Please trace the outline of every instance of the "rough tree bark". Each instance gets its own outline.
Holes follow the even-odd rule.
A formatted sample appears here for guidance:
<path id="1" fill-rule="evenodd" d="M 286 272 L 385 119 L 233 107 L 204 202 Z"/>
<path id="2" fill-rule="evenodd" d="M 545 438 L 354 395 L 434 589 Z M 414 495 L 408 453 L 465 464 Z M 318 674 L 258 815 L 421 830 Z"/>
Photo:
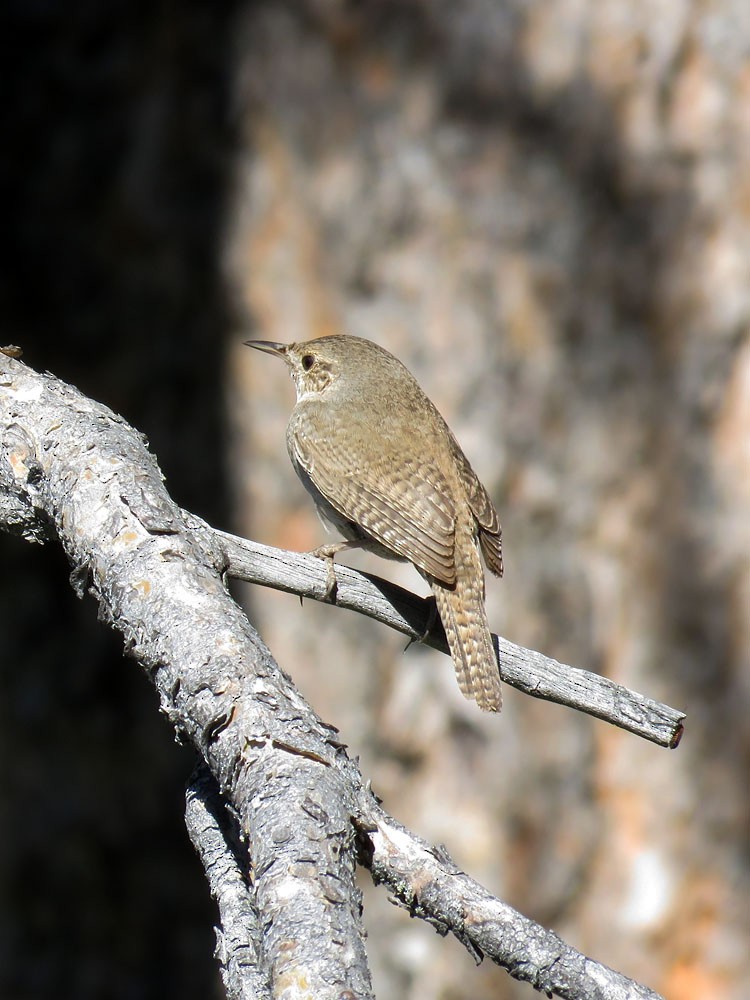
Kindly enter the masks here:
<path id="1" fill-rule="evenodd" d="M 167 495 L 158 466 L 139 435 L 111 411 L 50 376 L 38 374 L 11 357 L 0 356 L 0 524 L 34 542 L 57 536 L 73 566 L 71 581 L 81 595 L 88 588 L 99 602 L 100 615 L 121 633 L 126 651 L 145 668 L 179 737 L 191 743 L 206 763 L 188 789 L 187 824 L 220 910 L 219 955 L 228 997 L 372 997 L 361 919 L 361 897 L 353 879 L 358 860 L 389 889 L 394 900 L 444 933 L 452 932 L 478 960 L 484 954 L 536 989 L 565 998 L 657 998 L 657 994 L 575 951 L 555 935 L 498 900 L 457 868 L 443 849 L 434 848 L 404 828 L 381 807 L 335 732 L 307 705 L 226 590 L 223 580 L 237 542 L 209 529 L 180 509 Z M 681 714 L 652 703 L 662 716 L 673 720 L 673 744 Z M 622 705 L 633 706 L 632 693 L 622 692 Z"/>

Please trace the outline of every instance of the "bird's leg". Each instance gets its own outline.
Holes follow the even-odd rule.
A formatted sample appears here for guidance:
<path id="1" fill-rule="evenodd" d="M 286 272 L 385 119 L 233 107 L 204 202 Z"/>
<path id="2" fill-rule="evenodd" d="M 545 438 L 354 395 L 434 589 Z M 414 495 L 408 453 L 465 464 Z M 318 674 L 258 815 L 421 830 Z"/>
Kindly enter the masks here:
<path id="1" fill-rule="evenodd" d="M 342 551 L 361 547 L 365 544 L 363 540 L 348 540 L 321 546 L 310 552 L 309 554 L 327 561 L 327 573 L 326 586 L 323 601 L 334 604 L 337 587 L 337 582 L 334 564 L 334 556 Z"/>

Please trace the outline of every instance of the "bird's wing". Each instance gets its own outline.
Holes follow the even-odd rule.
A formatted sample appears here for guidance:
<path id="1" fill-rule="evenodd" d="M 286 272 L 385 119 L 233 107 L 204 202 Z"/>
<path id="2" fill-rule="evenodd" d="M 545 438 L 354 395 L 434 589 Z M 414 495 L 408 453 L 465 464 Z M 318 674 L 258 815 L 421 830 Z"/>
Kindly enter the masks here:
<path id="1" fill-rule="evenodd" d="M 298 424 L 290 438 L 290 449 L 294 450 L 294 457 L 326 500 L 345 518 L 361 526 L 368 535 L 397 555 L 410 561 L 422 571 L 448 585 L 455 584 L 455 509 L 448 482 L 437 467 L 422 457 L 415 457 L 397 467 L 374 449 L 366 461 L 332 441 L 330 437 L 306 434 L 303 424 Z"/>
<path id="2" fill-rule="evenodd" d="M 498 515 L 487 492 L 475 473 L 453 434 L 449 431 L 460 477 L 465 490 L 470 507 L 479 526 L 479 540 L 486 563 L 492 572 L 500 577 L 503 573 L 502 540 L 502 532 Z"/>

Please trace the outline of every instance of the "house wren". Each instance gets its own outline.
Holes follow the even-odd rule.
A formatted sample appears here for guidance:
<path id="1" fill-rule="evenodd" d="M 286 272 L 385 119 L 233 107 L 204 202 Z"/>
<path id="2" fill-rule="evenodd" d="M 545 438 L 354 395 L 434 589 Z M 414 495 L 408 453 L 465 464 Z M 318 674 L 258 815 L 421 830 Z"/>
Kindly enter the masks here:
<path id="1" fill-rule="evenodd" d="M 344 548 L 359 546 L 383 556 L 411 561 L 429 583 L 445 630 L 460 689 L 484 709 L 498 712 L 502 703 L 499 672 L 484 605 L 484 576 L 480 558 L 480 546 L 491 572 L 502 575 L 501 531 L 496 510 L 446 423 L 406 368 L 391 354 L 369 340 L 336 334 L 296 345 L 248 340 L 247 345 L 282 358 L 288 364 L 298 397 L 287 428 L 287 446 L 294 469 L 315 501 L 319 514 L 348 540 L 342 544 L 320 548 L 316 553 L 329 557 Z"/>

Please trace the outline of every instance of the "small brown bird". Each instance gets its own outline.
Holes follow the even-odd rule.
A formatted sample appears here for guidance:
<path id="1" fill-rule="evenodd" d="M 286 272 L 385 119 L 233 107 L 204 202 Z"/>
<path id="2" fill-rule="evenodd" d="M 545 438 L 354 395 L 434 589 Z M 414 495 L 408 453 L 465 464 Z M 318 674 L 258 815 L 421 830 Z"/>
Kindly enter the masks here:
<path id="1" fill-rule="evenodd" d="M 442 416 L 399 360 L 378 345 L 359 337 L 336 335 L 301 343 L 284 344 L 249 340 L 246 345 L 282 358 L 288 364 L 298 397 L 287 428 L 287 447 L 295 470 L 315 502 L 320 515 L 348 540 L 316 551 L 329 557 L 344 548 L 358 546 L 387 557 L 411 561 L 430 585 L 444 627 L 461 692 L 485 710 L 499 711 L 502 703 L 499 672 L 484 605 L 484 578 L 479 547 L 491 572 L 502 575 L 501 527 L 492 503 Z"/>

